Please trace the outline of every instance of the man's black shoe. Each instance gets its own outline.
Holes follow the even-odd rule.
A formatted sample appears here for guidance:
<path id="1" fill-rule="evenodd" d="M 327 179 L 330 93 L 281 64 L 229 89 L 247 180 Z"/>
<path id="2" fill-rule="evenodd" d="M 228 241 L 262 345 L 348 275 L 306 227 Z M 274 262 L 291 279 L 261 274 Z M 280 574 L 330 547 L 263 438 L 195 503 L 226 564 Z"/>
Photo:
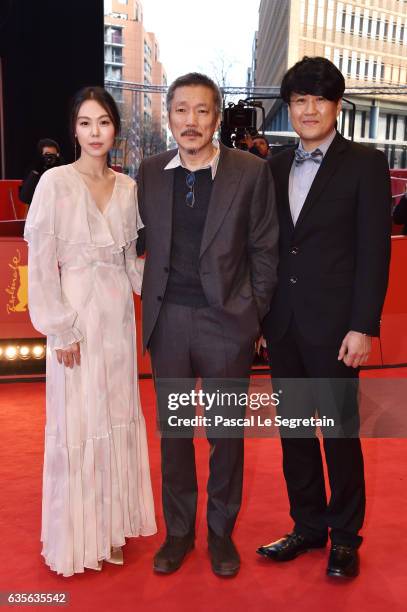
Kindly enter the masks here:
<path id="1" fill-rule="evenodd" d="M 306 538 L 300 534 L 295 533 L 291 533 L 278 540 L 267 545 L 260 546 L 256 552 L 266 558 L 278 561 L 288 561 L 294 559 L 299 555 L 306 552 L 311 549 L 322 548 L 326 546 L 326 540 L 311 540 Z"/>
<path id="2" fill-rule="evenodd" d="M 212 530 L 209 530 L 208 535 L 208 546 L 211 562 L 212 569 L 215 574 L 219 576 L 233 576 L 237 574 L 240 568 L 240 557 L 230 535 L 220 536 L 216 535 Z"/>
<path id="3" fill-rule="evenodd" d="M 342 578 L 355 578 L 359 573 L 359 554 L 356 548 L 349 546 L 337 544 L 332 544 L 327 569 L 327 575 L 331 577 Z"/>
<path id="4" fill-rule="evenodd" d="M 189 535 L 184 537 L 180 537 L 167 535 L 167 538 L 156 554 L 154 558 L 153 568 L 155 572 L 169 574 L 178 570 L 188 552 L 194 548 L 194 536 Z"/>

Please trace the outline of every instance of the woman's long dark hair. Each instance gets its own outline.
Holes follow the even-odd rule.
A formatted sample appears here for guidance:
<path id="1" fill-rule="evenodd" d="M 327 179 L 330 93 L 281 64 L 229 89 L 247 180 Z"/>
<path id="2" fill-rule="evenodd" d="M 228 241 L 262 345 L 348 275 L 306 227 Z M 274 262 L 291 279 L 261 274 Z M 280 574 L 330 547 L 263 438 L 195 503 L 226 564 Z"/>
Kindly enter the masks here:
<path id="1" fill-rule="evenodd" d="M 70 118 L 70 131 L 73 142 L 75 138 L 75 128 L 78 115 L 80 108 L 85 101 L 89 100 L 93 100 L 101 105 L 109 116 L 114 126 L 116 137 L 120 132 L 121 122 L 119 112 L 115 101 L 111 94 L 103 88 L 99 86 L 87 86 L 77 92 L 73 99 Z"/>

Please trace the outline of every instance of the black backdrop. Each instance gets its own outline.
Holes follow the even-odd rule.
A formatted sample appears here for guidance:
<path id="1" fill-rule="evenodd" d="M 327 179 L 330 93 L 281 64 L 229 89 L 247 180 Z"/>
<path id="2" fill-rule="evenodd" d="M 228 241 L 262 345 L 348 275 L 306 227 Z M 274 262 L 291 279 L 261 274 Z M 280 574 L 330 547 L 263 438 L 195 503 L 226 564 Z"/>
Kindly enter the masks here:
<path id="1" fill-rule="evenodd" d="M 33 156 L 38 139 L 47 137 L 55 139 L 60 143 L 63 155 L 67 161 L 71 161 L 73 152 L 68 131 L 69 102 L 73 94 L 84 85 L 103 85 L 104 75 L 104 55 L 103 0 L 0 0 L 0 54 L 2 69 L 2 87 L 3 99 L 6 179 L 21 178 Z"/>

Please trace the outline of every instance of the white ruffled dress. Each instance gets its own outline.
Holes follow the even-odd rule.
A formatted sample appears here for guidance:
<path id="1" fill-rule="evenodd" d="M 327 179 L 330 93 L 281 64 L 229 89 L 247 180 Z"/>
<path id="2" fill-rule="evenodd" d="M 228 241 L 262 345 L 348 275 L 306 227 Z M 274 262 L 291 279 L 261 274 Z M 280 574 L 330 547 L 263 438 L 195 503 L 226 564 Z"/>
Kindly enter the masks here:
<path id="1" fill-rule="evenodd" d="M 136 239 L 142 223 L 138 215 L 135 182 L 125 175 L 117 173 L 113 193 L 104 214 L 100 212 L 79 172 L 71 164 L 46 171 L 36 189 L 25 226 L 25 238 L 29 245 L 29 310 L 33 326 L 47 337 L 46 425 L 41 537 L 45 562 L 55 571 L 66 576 L 98 566 L 98 561 L 110 557 L 111 547 L 124 546 L 126 537 L 155 534 L 156 530 L 145 425 L 140 403 L 137 374 L 135 324 L 132 290 L 140 294 L 144 261 L 136 258 Z M 78 341 L 81 349 L 81 365 L 70 369 L 58 363 L 55 350 Z"/>

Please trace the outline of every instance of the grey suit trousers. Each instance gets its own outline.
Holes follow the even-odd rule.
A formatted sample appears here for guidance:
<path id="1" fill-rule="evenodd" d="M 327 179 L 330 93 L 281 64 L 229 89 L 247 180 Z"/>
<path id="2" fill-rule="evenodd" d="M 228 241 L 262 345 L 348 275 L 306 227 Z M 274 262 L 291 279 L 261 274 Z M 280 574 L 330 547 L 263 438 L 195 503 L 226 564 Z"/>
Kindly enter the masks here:
<path id="1" fill-rule="evenodd" d="M 254 347 L 252 337 L 245 342 L 239 342 L 220 324 L 217 310 L 211 307 L 199 308 L 163 303 L 149 346 L 157 395 L 158 415 L 161 433 L 162 489 L 163 510 L 168 534 L 176 536 L 194 535 L 198 492 L 192 427 L 168 428 L 168 393 L 187 393 L 194 389 L 197 377 L 202 379 L 202 389 L 208 391 L 235 391 L 239 393 L 247 391 Z M 207 520 L 209 528 L 221 537 L 232 532 L 240 508 L 242 495 L 244 443 L 242 430 L 230 429 L 222 431 L 209 427 L 206 434 L 210 446 L 209 479 L 207 485 L 208 500 L 207 507 Z M 244 415 L 245 408 L 238 405 L 232 405 L 225 408 L 228 416 L 240 417 Z M 194 416 L 196 407 L 189 405 L 177 411 L 178 416 L 189 417 Z M 213 410 L 204 414 L 214 416 Z"/>

